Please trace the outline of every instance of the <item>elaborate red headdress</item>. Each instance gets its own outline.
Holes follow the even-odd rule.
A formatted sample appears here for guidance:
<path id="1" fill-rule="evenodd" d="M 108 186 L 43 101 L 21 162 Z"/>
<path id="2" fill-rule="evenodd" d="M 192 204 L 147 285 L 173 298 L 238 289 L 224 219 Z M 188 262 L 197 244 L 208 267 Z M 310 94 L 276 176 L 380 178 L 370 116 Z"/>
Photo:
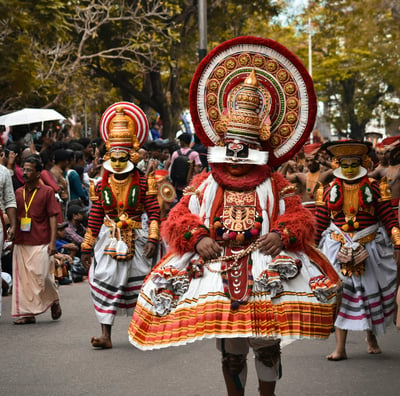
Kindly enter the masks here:
<path id="1" fill-rule="evenodd" d="M 385 148 L 387 148 L 390 146 L 395 145 L 400 143 L 400 135 L 396 135 L 398 136 L 392 136 L 386 137 L 386 138 L 382 140 L 382 143 Z"/>
<path id="2" fill-rule="evenodd" d="M 214 49 L 200 62 L 192 81 L 189 94 L 191 115 L 196 133 L 206 147 L 223 146 L 228 142 L 235 141 L 249 146 L 255 152 L 264 153 L 270 166 L 276 166 L 290 159 L 305 143 L 314 127 L 316 115 L 316 98 L 311 77 L 299 59 L 285 47 L 272 40 L 254 37 L 240 37 L 225 42 Z"/>
<path id="3" fill-rule="evenodd" d="M 143 111 L 135 104 L 127 102 L 119 102 L 112 105 L 104 112 L 100 122 L 100 133 L 102 138 L 105 143 L 107 151 L 104 158 L 106 160 L 103 165 L 106 170 L 113 171 L 110 162 L 110 156 L 112 152 L 124 152 L 130 155 L 130 163 L 124 170 L 125 173 L 133 169 L 133 165 L 140 161 L 140 156 L 137 151 L 146 142 L 149 131 L 148 121 Z"/>
<path id="4" fill-rule="evenodd" d="M 312 143 L 314 144 L 309 144 L 304 146 L 304 153 L 307 155 L 312 155 L 317 153 L 321 146 L 321 143 Z"/>

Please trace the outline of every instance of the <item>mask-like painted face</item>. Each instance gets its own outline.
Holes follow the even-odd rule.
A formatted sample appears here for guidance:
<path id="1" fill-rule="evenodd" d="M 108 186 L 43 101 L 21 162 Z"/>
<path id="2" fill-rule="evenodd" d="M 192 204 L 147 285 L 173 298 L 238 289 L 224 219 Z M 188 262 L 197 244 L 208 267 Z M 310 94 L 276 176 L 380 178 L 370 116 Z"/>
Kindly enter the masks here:
<path id="1" fill-rule="evenodd" d="M 245 159 L 247 158 L 249 153 L 248 146 L 242 144 L 235 141 L 236 142 L 229 143 L 226 147 L 226 157 L 231 159 L 236 162 L 240 162 L 241 159 Z"/>
<path id="2" fill-rule="evenodd" d="M 349 179 L 353 179 L 357 177 L 360 173 L 360 160 L 356 158 L 346 158 L 340 160 L 340 166 L 343 176 L 347 177 Z"/>
<path id="3" fill-rule="evenodd" d="M 124 152 L 111 152 L 110 156 L 110 160 L 112 169 L 116 172 L 120 172 L 124 170 L 127 166 L 129 160 L 129 156 L 128 153 Z"/>

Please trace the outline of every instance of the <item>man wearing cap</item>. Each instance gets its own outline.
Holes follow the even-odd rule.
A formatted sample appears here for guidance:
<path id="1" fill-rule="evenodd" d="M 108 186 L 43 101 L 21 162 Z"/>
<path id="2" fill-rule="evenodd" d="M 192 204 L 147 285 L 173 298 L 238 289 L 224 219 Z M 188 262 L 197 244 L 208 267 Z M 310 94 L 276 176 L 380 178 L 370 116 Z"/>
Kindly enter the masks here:
<path id="1" fill-rule="evenodd" d="M 145 277 L 151 268 L 152 258 L 157 252 L 159 237 L 159 224 L 160 210 L 157 200 L 157 188 L 154 175 L 142 176 L 135 166 L 140 160 L 138 150 L 146 140 L 148 132 L 147 118 L 139 107 L 131 103 L 121 102 L 110 106 L 103 115 L 100 124 L 101 135 L 106 144 L 107 151 L 103 165 L 105 170 L 102 179 L 91 191 L 92 206 L 89 213 L 87 229 L 81 247 L 81 262 L 89 270 L 89 280 L 96 316 L 101 325 L 101 336 L 91 338 L 92 347 L 103 349 L 112 348 L 111 335 L 112 326 L 117 315 L 132 315 L 140 288 Z"/>
<path id="2" fill-rule="evenodd" d="M 161 233 L 168 243 L 169 251 L 155 267 L 144 283 L 129 329 L 130 342 L 140 349 L 148 350 L 181 345 L 206 338 L 217 338 L 217 346 L 222 356 L 222 370 L 229 396 L 244 395 L 249 348 L 253 349 L 260 393 L 264 396 L 274 396 L 275 384 L 281 373 L 279 338 L 328 338 L 333 322 L 337 274 L 326 259 L 311 247 L 313 219 L 282 175 L 273 172 L 270 166 L 276 166 L 299 150 L 301 145 L 290 145 L 292 149 L 283 149 L 277 119 L 281 103 L 288 103 L 298 111 L 286 113 L 287 109 L 282 109 L 282 121 L 289 118 L 293 124 L 297 118 L 309 119 L 309 123 L 297 123 L 299 130 L 285 125 L 286 137 L 297 132 L 298 142 L 304 142 L 314 123 L 314 115 L 301 113 L 311 108 L 312 84 L 307 82 L 302 103 L 309 97 L 310 105 L 300 109 L 292 93 L 297 92 L 297 85 L 285 85 L 290 79 L 290 71 L 282 66 L 279 73 L 286 80 L 280 85 L 269 84 L 268 73 L 279 65 L 265 52 L 270 44 L 277 51 L 287 52 L 278 43 L 258 38 L 247 37 L 230 40 L 215 49 L 200 64 L 192 83 L 190 93 L 191 114 L 197 135 L 207 147 L 211 172 L 196 176 L 180 201 L 171 211 Z M 291 94 L 281 102 L 275 100 L 284 94 L 284 86 Z M 246 62 L 257 67 L 241 67 Z M 278 161 L 279 151 L 286 153 Z"/>
<path id="3" fill-rule="evenodd" d="M 367 171 L 369 159 L 367 155 L 371 147 L 366 143 L 351 140 L 331 143 L 326 147 L 331 156 L 338 161 L 340 166 L 334 171 L 335 179 L 325 190 L 321 189 L 316 200 L 317 214 L 316 242 L 321 250 L 330 260 L 340 274 L 343 282 L 343 294 L 339 312 L 335 323 L 336 331 L 336 349 L 327 356 L 328 360 L 336 361 L 346 359 L 346 339 L 348 330 L 367 331 L 367 352 L 373 354 L 381 353 L 376 336 L 382 335 L 392 320 L 395 307 L 396 277 L 396 263 L 400 265 L 400 231 L 391 204 L 391 195 L 387 185 L 368 178 Z"/>

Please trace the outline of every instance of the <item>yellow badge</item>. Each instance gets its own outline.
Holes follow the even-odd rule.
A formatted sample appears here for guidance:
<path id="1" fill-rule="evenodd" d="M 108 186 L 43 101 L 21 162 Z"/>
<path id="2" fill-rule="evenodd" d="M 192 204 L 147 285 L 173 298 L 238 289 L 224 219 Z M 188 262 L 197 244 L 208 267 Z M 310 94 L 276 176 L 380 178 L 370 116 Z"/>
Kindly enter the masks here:
<path id="1" fill-rule="evenodd" d="M 30 232 L 31 228 L 31 218 L 27 217 L 22 217 L 21 220 L 20 226 L 20 230 L 26 232 Z"/>

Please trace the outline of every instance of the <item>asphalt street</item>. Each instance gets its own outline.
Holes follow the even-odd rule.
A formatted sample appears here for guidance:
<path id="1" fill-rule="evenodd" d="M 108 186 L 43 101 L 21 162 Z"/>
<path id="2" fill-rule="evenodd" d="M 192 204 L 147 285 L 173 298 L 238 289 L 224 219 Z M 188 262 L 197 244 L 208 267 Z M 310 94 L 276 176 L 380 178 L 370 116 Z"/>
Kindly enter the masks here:
<path id="1" fill-rule="evenodd" d="M 152 352 L 142 352 L 129 344 L 127 333 L 130 318 L 118 317 L 113 328 L 113 350 L 93 350 L 89 343 L 90 337 L 99 334 L 100 328 L 94 314 L 88 284 L 84 282 L 59 287 L 63 315 L 59 321 L 52 321 L 50 311 L 38 316 L 36 324 L 20 326 L 14 325 L 11 316 L 11 296 L 3 297 L 3 314 L 0 320 L 0 395 L 14 396 L 87 395 L 110 396 L 142 395 L 189 396 L 219 396 L 226 395 L 220 367 L 220 357 L 215 348 L 215 340 L 209 340 Z M 334 349 L 334 335 L 326 341 L 297 341 L 283 347 L 283 377 L 277 385 L 276 395 L 316 396 L 327 395 L 381 396 L 400 395 L 400 333 L 392 326 L 386 335 L 378 339 L 383 352 L 380 356 L 366 354 L 365 334 L 358 332 L 350 332 L 348 342 L 348 360 L 339 362 L 326 361 L 325 356 Z M 246 395 L 258 395 L 254 366 L 250 355 L 248 382 Z"/>

